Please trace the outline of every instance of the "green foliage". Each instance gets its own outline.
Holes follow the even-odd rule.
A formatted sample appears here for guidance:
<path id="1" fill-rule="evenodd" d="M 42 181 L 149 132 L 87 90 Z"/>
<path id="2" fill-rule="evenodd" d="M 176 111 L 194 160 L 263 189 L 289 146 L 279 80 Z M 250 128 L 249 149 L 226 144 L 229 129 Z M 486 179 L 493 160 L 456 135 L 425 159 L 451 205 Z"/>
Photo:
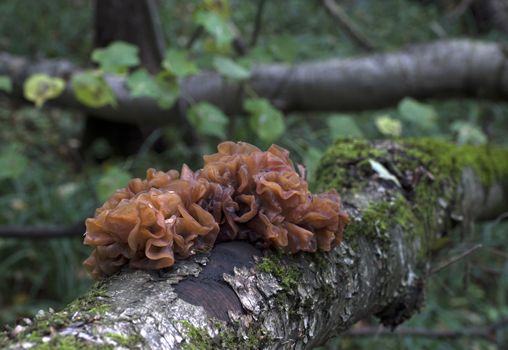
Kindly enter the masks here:
<path id="1" fill-rule="evenodd" d="M 12 83 L 11 79 L 7 76 L 0 75 L 0 91 L 3 91 L 9 93 L 12 91 Z"/>
<path id="2" fill-rule="evenodd" d="M 19 144 L 13 144 L 15 143 L 4 146 L 0 150 L 0 180 L 5 179 L 16 179 L 26 171 L 28 166 L 28 160 L 23 154 L 23 147 Z"/>
<path id="3" fill-rule="evenodd" d="M 214 136 L 222 139 L 226 139 L 226 131 L 229 121 L 222 111 L 213 105 L 206 102 L 201 102 L 192 106 L 187 113 L 187 118 L 191 124 L 200 134 Z"/>
<path id="4" fill-rule="evenodd" d="M 121 41 L 115 41 L 105 48 L 100 48 L 93 50 L 91 58 L 94 62 L 98 63 L 100 68 L 103 72 L 115 74 L 126 74 L 129 68 L 139 65 L 139 49 L 137 46 Z"/>
<path id="5" fill-rule="evenodd" d="M 484 132 L 475 125 L 469 122 L 460 121 L 456 121 L 451 125 L 451 130 L 457 132 L 457 142 L 460 144 L 474 144 L 478 145 L 487 143 L 487 137 Z"/>
<path id="6" fill-rule="evenodd" d="M 105 173 L 99 178 L 96 188 L 96 193 L 98 198 L 100 202 L 104 202 L 113 194 L 115 190 L 126 186 L 128 182 L 132 177 L 130 173 L 116 166 L 113 166 L 106 169 Z"/>
<path id="7" fill-rule="evenodd" d="M 397 137 L 401 135 L 402 131 L 402 126 L 401 122 L 397 119 L 392 118 L 388 115 L 383 115 L 376 118 L 375 123 L 377 128 L 382 134 L 386 136 Z"/>
<path id="8" fill-rule="evenodd" d="M 77 99 L 86 106 L 94 108 L 103 107 L 109 105 L 116 106 L 116 98 L 111 88 L 102 75 L 94 72 L 84 72 L 74 75 L 72 78 L 72 86 Z"/>
<path id="9" fill-rule="evenodd" d="M 195 23 L 202 26 L 216 41 L 220 48 L 229 45 L 232 41 L 234 37 L 230 22 L 218 13 L 212 11 L 200 10 L 195 14 L 194 19 Z"/>
<path id="10" fill-rule="evenodd" d="M 34 74 L 27 79 L 24 83 L 24 95 L 27 100 L 34 102 L 37 107 L 41 107 L 45 101 L 58 97 L 63 91 L 65 87 L 65 83 L 62 79 L 58 78 L 54 78 L 49 76 L 45 74 Z"/>
<path id="11" fill-rule="evenodd" d="M 168 49 L 165 54 L 164 61 L 163 59 L 162 66 L 163 68 L 174 75 L 181 78 L 198 73 L 198 67 L 194 62 L 190 61 L 186 52 L 178 50 L 172 49 Z"/>
<path id="12" fill-rule="evenodd" d="M 282 113 L 273 107 L 267 99 L 259 98 L 252 99 L 247 99 L 244 104 L 244 108 L 250 115 L 250 124 L 252 129 L 262 141 L 269 143 L 273 142 L 279 138 L 284 132 L 285 128 L 284 119 Z"/>
<path id="13" fill-rule="evenodd" d="M 155 99 L 160 107 L 164 109 L 167 109 L 171 108 L 178 98 L 179 88 L 176 81 L 175 81 L 170 77 L 166 77 L 162 74 L 156 77 L 149 74 L 144 68 L 137 70 L 127 77 L 127 87 L 129 88 L 131 95 L 137 97 L 149 97 Z"/>
<path id="14" fill-rule="evenodd" d="M 249 78 L 251 74 L 249 70 L 245 68 L 231 59 L 226 57 L 215 57 L 213 63 L 215 69 L 222 75 L 227 78 L 234 80 L 239 80 L 237 81 L 245 80 Z"/>
<path id="15" fill-rule="evenodd" d="M 363 137 L 363 134 L 352 116 L 348 115 L 339 114 L 335 114 L 331 116 L 326 121 L 330 131 L 330 135 L 332 140 L 339 138 L 348 138 Z"/>
<path id="16" fill-rule="evenodd" d="M 436 126 L 437 118 L 437 114 L 435 110 L 432 106 L 425 104 L 419 102 L 411 98 L 405 98 L 398 104 L 398 111 L 400 114 L 402 119 L 406 121 L 414 124 L 422 130 L 428 130 L 432 129 Z"/>

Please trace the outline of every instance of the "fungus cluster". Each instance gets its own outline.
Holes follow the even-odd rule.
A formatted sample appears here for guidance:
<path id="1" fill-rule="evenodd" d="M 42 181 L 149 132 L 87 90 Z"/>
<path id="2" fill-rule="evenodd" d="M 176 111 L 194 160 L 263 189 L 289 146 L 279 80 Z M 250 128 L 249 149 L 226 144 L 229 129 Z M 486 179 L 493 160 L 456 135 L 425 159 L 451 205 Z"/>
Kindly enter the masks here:
<path id="1" fill-rule="evenodd" d="M 145 180 L 137 178 L 130 181 L 127 187 L 117 190 L 96 212 L 94 217 L 86 220 L 85 244 L 94 247 L 93 253 L 83 263 L 95 278 L 100 278 L 114 273 L 127 264 L 134 268 L 155 269 L 170 267 L 176 259 L 188 257 L 196 252 L 209 250 L 215 242 L 227 240 L 248 240 L 266 247 L 273 246 L 291 253 L 300 251 L 313 252 L 317 250 L 329 251 L 341 241 L 344 228 L 349 218 L 341 209 L 340 197 L 335 190 L 317 195 L 310 193 L 304 174 L 305 169 L 299 165 L 300 175 L 296 172 L 287 150 L 273 144 L 265 153 L 253 145 L 245 143 L 223 142 L 218 147 L 218 153 L 204 156 L 204 168 L 194 172 L 185 165 L 180 172 L 173 170 L 166 172 L 149 169 Z"/>

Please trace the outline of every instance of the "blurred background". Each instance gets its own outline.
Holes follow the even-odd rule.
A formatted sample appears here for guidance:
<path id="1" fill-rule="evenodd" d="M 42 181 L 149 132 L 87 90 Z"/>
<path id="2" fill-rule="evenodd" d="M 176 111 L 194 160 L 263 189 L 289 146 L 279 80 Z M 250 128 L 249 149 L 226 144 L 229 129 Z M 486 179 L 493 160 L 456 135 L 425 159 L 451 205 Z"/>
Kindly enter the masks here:
<path id="1" fill-rule="evenodd" d="M 310 184 L 322 152 L 338 138 L 355 137 L 374 139 L 401 137 L 435 137 L 460 143 L 508 145 L 508 103 L 491 99 L 471 98 L 443 98 L 418 101 L 408 96 L 384 109 L 356 108 L 354 113 L 338 109 L 332 112 L 288 111 L 274 99 L 259 96 L 248 81 L 255 65 L 277 63 L 293 67 L 301 62 L 347 58 L 401 50 L 410 45 L 460 38 L 508 44 L 508 5 L 506 0 L 288 0 L 193 0 L 187 1 L 165 0 L 54 0 L 48 1 L 4 0 L 0 1 L 0 105 L 0 325 L 13 325 L 17 319 L 33 315 L 40 309 L 58 309 L 87 290 L 93 283 L 81 265 L 91 250 L 82 244 L 83 222 L 117 188 L 124 186 L 131 177 L 144 177 L 147 168 L 179 169 L 183 162 L 195 169 L 201 167 L 201 154 L 212 153 L 221 140 L 243 140 L 264 148 L 274 142 L 290 150 L 293 160 L 308 167 Z M 347 335 L 329 342 L 328 349 L 352 349 L 376 346 L 401 349 L 495 349 L 507 338 L 506 331 L 484 332 L 497 321 L 508 316 L 508 230 L 507 216 L 458 230 L 441 259 L 458 254 L 482 243 L 482 248 L 429 278 L 425 308 L 404 325 L 407 334 L 387 336 L 377 332 L 375 319 L 362 321 Z M 221 105 L 195 100 L 180 88 L 190 78 L 214 71 L 245 96 L 243 106 L 233 112 L 221 110 Z M 149 101 L 160 110 L 152 115 L 153 108 L 120 108 L 128 98 Z M 119 96 L 111 74 L 122 80 L 128 91 Z M 160 111 L 167 111 L 171 117 L 160 119 Z M 47 64 L 33 70 L 38 61 Z M 114 111 L 126 111 L 125 118 Z"/>

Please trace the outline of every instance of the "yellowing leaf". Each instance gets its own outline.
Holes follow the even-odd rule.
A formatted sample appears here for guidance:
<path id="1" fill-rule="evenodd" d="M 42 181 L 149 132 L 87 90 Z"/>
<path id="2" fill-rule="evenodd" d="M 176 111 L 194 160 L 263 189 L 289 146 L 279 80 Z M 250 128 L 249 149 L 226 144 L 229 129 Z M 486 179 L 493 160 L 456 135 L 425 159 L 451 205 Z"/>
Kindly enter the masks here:
<path id="1" fill-rule="evenodd" d="M 116 98 L 111 88 L 102 76 L 89 72 L 85 72 L 72 76 L 72 86 L 78 100 L 87 106 L 95 108 L 103 107 L 109 104 L 115 106 L 116 104 Z"/>
<path id="2" fill-rule="evenodd" d="M 401 135 L 402 129 L 402 125 L 400 120 L 392 118 L 388 115 L 384 115 L 376 118 L 375 123 L 377 128 L 383 135 L 388 136 L 397 137 Z"/>
<path id="3" fill-rule="evenodd" d="M 64 79 L 51 77 L 45 74 L 34 74 L 27 79 L 24 83 L 24 95 L 27 100 L 34 102 L 37 107 L 41 107 L 47 100 L 58 97 L 61 94 L 65 87 L 65 83 Z"/>

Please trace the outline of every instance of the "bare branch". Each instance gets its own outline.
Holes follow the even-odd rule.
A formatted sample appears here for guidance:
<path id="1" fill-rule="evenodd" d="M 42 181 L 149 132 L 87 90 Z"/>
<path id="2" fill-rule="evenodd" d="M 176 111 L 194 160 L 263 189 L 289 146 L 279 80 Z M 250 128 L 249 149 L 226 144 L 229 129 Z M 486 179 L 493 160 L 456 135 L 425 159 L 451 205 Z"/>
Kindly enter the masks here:
<path id="1" fill-rule="evenodd" d="M 395 104 L 407 96 L 419 99 L 462 97 L 501 100 L 508 100 L 508 59 L 501 44 L 466 40 L 449 40 L 414 46 L 397 52 L 346 59 L 332 59 L 325 61 L 291 64 L 267 64 L 254 66 L 249 84 L 259 97 L 270 98 L 282 111 L 349 111 L 384 108 Z M 116 95 L 118 104 L 116 108 L 111 107 L 96 109 L 88 108 L 77 101 L 69 86 L 61 96 L 52 103 L 59 106 L 81 109 L 110 120 L 147 124 L 151 123 L 162 124 L 177 123 L 184 111 L 185 101 L 182 97 L 172 110 L 160 109 L 154 100 L 147 98 L 136 98 L 131 96 L 125 84 L 125 78 L 117 76 L 105 77 Z M 215 105 L 228 114 L 237 114 L 242 112 L 244 94 L 239 94 L 243 84 L 226 81 L 217 73 L 205 71 L 184 81 L 180 88 L 182 95 L 193 102 L 206 101 Z M 0 57 L 0 74 L 9 76 L 13 82 L 13 92 L 11 96 L 21 98 L 23 81 L 32 74 L 41 73 L 69 78 L 81 69 L 64 60 L 42 60 L 34 62 L 25 58 L 3 53 Z"/>
<path id="2" fill-rule="evenodd" d="M 472 247 L 457 255 L 452 257 L 441 263 L 435 267 L 431 270 L 431 274 L 437 273 L 438 272 L 459 261 L 483 247 L 483 245 L 481 244 L 477 244 Z"/>
<path id="3" fill-rule="evenodd" d="M 375 46 L 359 31 L 348 17 L 344 10 L 333 0 L 322 0 L 322 4 L 330 15 L 336 22 L 339 27 L 347 34 L 354 44 L 365 51 L 370 52 L 375 50 Z"/>
<path id="4" fill-rule="evenodd" d="M 13 225 L 0 225 L 0 238 L 32 239 L 62 238 L 67 237 L 74 237 L 83 236 L 85 229 L 84 220 L 70 225 L 56 226 L 37 227 Z"/>
<path id="5" fill-rule="evenodd" d="M 264 9 L 266 2 L 266 0 L 258 0 L 258 2 L 253 31 L 252 32 L 250 43 L 251 48 L 256 46 L 259 35 L 261 31 L 262 25 L 262 18 Z"/>
<path id="6" fill-rule="evenodd" d="M 381 326 L 377 327 L 364 327 L 351 329 L 340 336 L 345 337 L 388 336 L 407 337 L 420 337 L 436 339 L 447 339 L 470 338 L 479 338 L 496 343 L 496 332 L 508 326 L 508 318 L 503 318 L 498 321 L 485 326 L 475 327 L 467 327 L 457 330 L 435 330 L 423 328 L 414 328 L 400 327 L 393 330 L 388 329 Z"/>

